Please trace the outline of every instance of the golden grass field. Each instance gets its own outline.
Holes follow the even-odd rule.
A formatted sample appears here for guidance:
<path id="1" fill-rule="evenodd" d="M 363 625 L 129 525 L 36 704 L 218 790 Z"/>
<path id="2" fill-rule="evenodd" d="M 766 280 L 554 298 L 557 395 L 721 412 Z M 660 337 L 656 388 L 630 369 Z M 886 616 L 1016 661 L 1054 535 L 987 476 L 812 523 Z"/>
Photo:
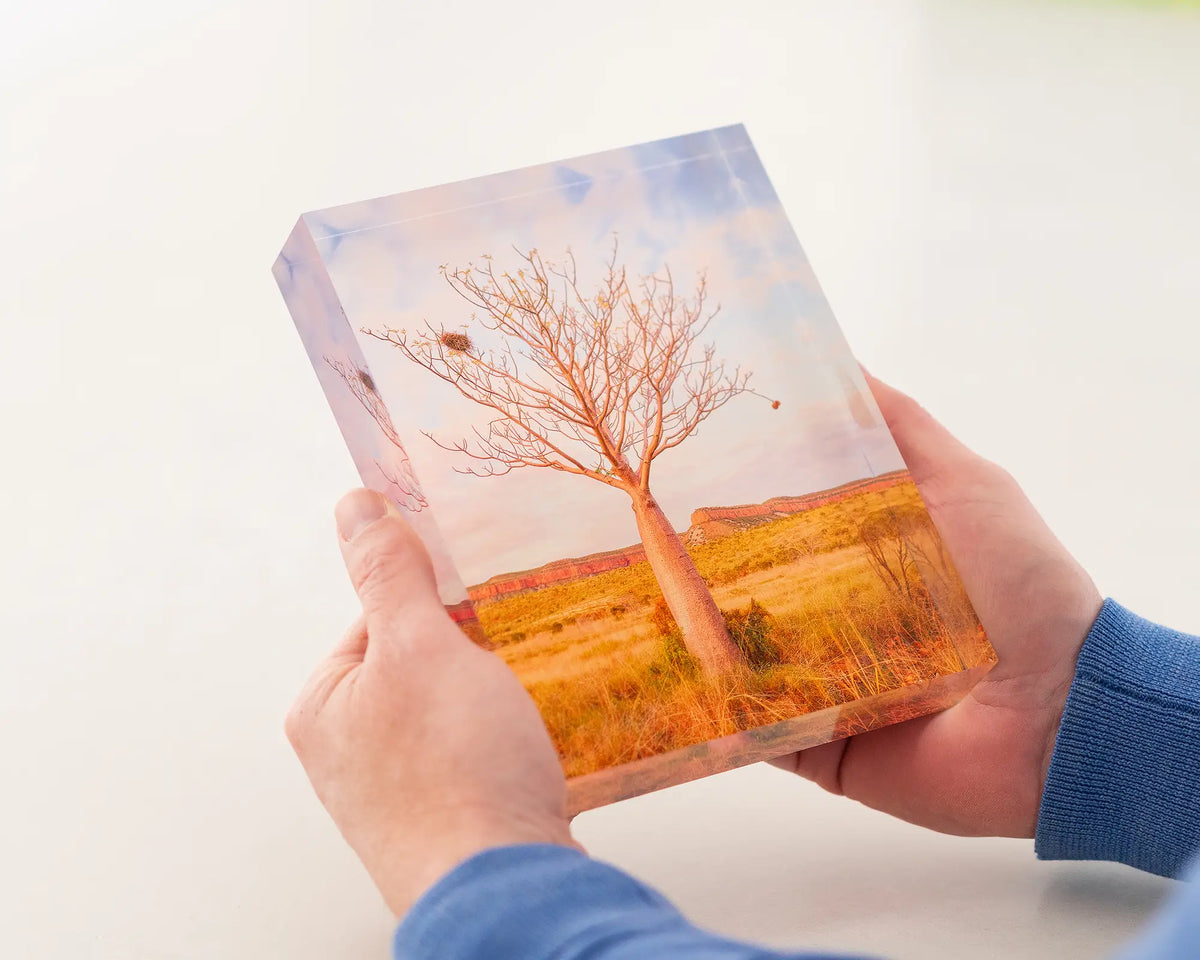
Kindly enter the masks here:
<path id="1" fill-rule="evenodd" d="M 483 628 L 536 700 L 569 776 L 577 776 L 912 685 L 988 662 L 995 657 L 925 516 L 916 486 L 905 476 L 893 486 L 855 496 L 688 548 L 741 645 L 744 641 L 756 665 L 724 676 L 704 676 L 687 653 L 646 563 L 476 605 Z M 903 719 L 904 707 L 889 696 L 888 720 Z M 869 529 L 875 560 L 863 539 Z"/>

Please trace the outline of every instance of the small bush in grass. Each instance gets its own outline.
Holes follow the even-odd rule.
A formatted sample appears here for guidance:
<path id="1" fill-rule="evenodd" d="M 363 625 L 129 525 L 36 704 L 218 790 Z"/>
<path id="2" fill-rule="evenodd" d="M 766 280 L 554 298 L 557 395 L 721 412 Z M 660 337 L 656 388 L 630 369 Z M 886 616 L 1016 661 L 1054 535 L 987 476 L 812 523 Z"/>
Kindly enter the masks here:
<path id="1" fill-rule="evenodd" d="M 780 650 L 770 635 L 774 624 L 773 619 L 766 609 L 753 599 L 745 610 L 723 611 L 724 620 L 732 638 L 753 669 L 762 669 L 780 662 Z"/>
<path id="2" fill-rule="evenodd" d="M 551 633 L 556 634 L 561 633 L 564 628 L 564 623 L 555 621 L 551 626 Z"/>
<path id="3" fill-rule="evenodd" d="M 690 678 L 699 674 L 699 663 L 688 651 L 683 641 L 682 633 L 677 628 L 661 636 L 661 645 L 658 655 L 650 666 L 650 673 L 655 676 L 666 676 L 680 678 Z"/>
<path id="4" fill-rule="evenodd" d="M 660 596 L 655 603 L 651 616 L 651 621 L 660 636 L 666 637 L 679 631 L 679 627 L 664 598 Z"/>
<path id="5" fill-rule="evenodd" d="M 616 604 L 610 607 L 610 612 L 616 619 L 620 619 L 628 612 L 627 607 L 623 604 Z"/>

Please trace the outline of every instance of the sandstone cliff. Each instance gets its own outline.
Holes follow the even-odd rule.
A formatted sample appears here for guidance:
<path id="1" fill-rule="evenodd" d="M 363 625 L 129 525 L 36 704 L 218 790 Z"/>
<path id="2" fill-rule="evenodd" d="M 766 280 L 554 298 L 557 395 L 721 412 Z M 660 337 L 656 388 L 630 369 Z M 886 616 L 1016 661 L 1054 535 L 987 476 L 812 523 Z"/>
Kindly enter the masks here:
<path id="1" fill-rule="evenodd" d="M 884 489 L 909 476 L 906 470 L 901 470 L 855 481 L 836 487 L 803 495 L 774 497 L 762 503 L 719 507 L 703 507 L 692 512 L 690 527 L 683 537 L 689 545 L 705 542 L 770 521 L 868 492 Z"/>
<path id="2" fill-rule="evenodd" d="M 882 490 L 909 476 L 902 470 L 856 481 L 833 488 L 799 496 L 778 496 L 759 504 L 699 508 L 691 514 L 689 529 L 682 534 L 685 543 L 692 545 L 702 543 L 768 522 L 874 490 Z M 645 551 L 640 543 L 624 548 L 555 561 L 535 569 L 498 575 L 468 589 L 471 601 L 477 603 L 531 591 L 555 584 L 569 582 L 645 561 Z"/>
<path id="3" fill-rule="evenodd" d="M 567 582 L 645 561 L 645 551 L 640 543 L 625 548 L 555 561 L 537 569 L 495 576 L 481 584 L 469 587 L 470 598 L 476 602 L 533 590 L 553 584 Z"/>

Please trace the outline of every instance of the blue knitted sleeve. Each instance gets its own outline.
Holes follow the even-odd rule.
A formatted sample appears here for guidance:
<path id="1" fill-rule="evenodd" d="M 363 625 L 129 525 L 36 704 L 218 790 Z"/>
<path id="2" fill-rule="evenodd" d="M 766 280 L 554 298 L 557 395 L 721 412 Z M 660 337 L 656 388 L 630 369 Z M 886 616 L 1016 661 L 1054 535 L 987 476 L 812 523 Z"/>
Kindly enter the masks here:
<path id="1" fill-rule="evenodd" d="M 1200 638 L 1151 624 L 1108 599 L 1084 643 L 1059 730 L 1042 799 L 1036 835 L 1036 851 L 1040 858 L 1118 861 L 1157 874 L 1176 878 L 1200 847 Z"/>
<path id="2" fill-rule="evenodd" d="M 1117 955 L 1116 960 L 1195 960 L 1200 954 L 1200 862 L 1196 862 L 1185 877 L 1190 881 L 1181 886 L 1166 906 L 1140 934 L 1136 939 Z"/>
<path id="3" fill-rule="evenodd" d="M 565 846 L 531 844 L 497 848 L 481 852 L 457 867 L 423 896 L 400 924 L 394 939 L 395 960 L 657 960 L 849 960 L 811 953 L 781 953 L 727 939 L 694 927 L 661 895 L 623 872 Z"/>
<path id="4" fill-rule="evenodd" d="M 1053 754 L 1039 816 L 1035 849 L 1042 859 L 1112 859 L 1168 876 L 1179 876 L 1187 859 L 1200 849 L 1200 639 L 1150 624 L 1111 601 L 1106 602 L 1083 647 Z M 400 925 L 393 944 L 396 960 L 583 960 L 684 960 L 818 960 L 816 954 L 780 953 L 725 939 L 694 927 L 660 895 L 628 875 L 569 848 L 546 845 L 522 845 L 483 851 L 459 866 L 424 895 Z M 1191 883 L 1121 960 L 1172 960 L 1192 956 L 1200 933 L 1200 883 Z"/>

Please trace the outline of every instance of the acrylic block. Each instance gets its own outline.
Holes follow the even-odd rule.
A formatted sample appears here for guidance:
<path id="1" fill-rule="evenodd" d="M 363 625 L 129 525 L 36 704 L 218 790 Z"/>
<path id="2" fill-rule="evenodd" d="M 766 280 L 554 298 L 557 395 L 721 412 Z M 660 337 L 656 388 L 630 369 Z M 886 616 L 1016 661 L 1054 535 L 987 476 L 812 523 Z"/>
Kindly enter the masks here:
<path id="1" fill-rule="evenodd" d="M 363 481 L 390 498 L 418 532 L 432 557 L 443 604 L 462 630 L 513 668 L 541 711 L 568 778 L 572 809 L 580 810 L 946 708 L 994 663 L 993 652 L 743 126 L 732 126 L 304 214 L 274 265 L 275 276 Z"/>

